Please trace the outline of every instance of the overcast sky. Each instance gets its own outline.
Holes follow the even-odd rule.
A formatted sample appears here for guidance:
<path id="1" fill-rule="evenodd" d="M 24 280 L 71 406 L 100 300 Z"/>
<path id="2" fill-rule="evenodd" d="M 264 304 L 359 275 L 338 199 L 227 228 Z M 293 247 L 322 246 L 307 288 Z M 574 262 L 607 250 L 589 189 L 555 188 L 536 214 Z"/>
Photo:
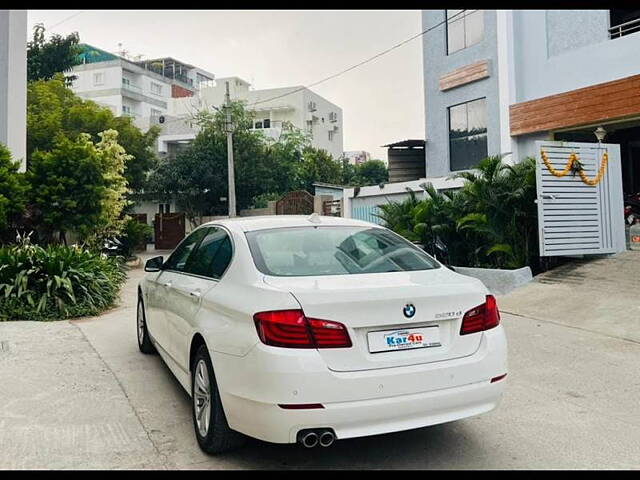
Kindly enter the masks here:
<path id="1" fill-rule="evenodd" d="M 141 11 L 129 10 L 28 10 L 29 38 L 34 24 L 43 22 L 48 33 L 66 34 L 78 31 L 81 41 L 112 52 L 118 51 L 118 42 L 132 55 L 141 54 L 148 58 L 170 56 L 209 71 L 217 77 L 238 76 L 252 83 L 255 89 L 306 85 L 351 66 L 421 31 L 421 13 L 415 10 L 353 11 L 309 10 L 290 11 L 228 10 Z M 341 107 L 344 115 L 344 150 L 367 150 L 375 157 L 386 160 L 386 150 L 380 145 L 410 138 L 424 138 L 424 118 L 422 74 L 421 39 L 417 39 L 384 56 L 328 82 L 311 89 Z"/>

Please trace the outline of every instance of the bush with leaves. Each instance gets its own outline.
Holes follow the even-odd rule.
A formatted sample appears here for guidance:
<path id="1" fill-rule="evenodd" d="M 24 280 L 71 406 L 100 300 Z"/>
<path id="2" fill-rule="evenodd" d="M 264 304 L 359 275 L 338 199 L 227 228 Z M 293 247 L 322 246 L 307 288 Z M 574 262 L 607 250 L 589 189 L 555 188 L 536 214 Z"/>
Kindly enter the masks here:
<path id="1" fill-rule="evenodd" d="M 82 240 L 95 246 L 100 244 L 103 237 L 119 234 L 123 221 L 121 214 L 127 203 L 125 196 L 127 189 L 126 180 L 123 175 L 124 165 L 128 157 L 124 150 L 117 142 L 117 131 L 109 130 L 99 134 L 101 141 L 94 145 L 88 134 L 80 134 L 76 140 L 70 140 L 62 135 L 58 137 L 51 151 L 35 151 L 27 178 L 31 187 L 31 204 L 43 238 L 51 242 L 54 231 L 60 232 L 61 240 L 66 241 L 65 235 L 66 231 L 76 231 Z"/>
<path id="2" fill-rule="evenodd" d="M 38 151 L 51 151 L 62 136 L 74 142 L 81 134 L 88 134 L 92 142 L 96 143 L 100 141 L 100 133 L 111 129 L 118 132 L 118 142 L 130 157 L 126 161 L 124 174 L 131 189 L 135 191 L 143 190 L 146 186 L 147 174 L 156 165 L 157 159 L 153 146 L 160 132 L 160 126 L 154 125 L 145 133 L 135 126 L 131 117 L 117 117 L 107 108 L 89 100 L 84 100 L 65 86 L 64 75 L 58 74 L 49 79 L 29 82 L 27 89 L 27 165 L 30 169 L 32 156 Z"/>
<path id="3" fill-rule="evenodd" d="M 405 201 L 379 205 L 380 216 L 384 225 L 411 240 L 421 242 L 429 251 L 433 252 L 433 245 L 439 241 L 447 245 L 449 263 L 460 266 L 510 268 L 517 268 L 528 265 L 537 271 L 538 265 L 537 220 L 535 170 L 535 160 L 530 158 L 514 165 L 504 164 L 499 156 L 483 159 L 474 170 L 457 173 L 455 177 L 464 179 L 466 184 L 459 190 L 438 191 L 430 184 L 424 184 L 425 196 L 419 201 L 413 192 Z"/>
<path id="4" fill-rule="evenodd" d="M 9 151 L 4 145 L 0 144 L 0 234 L 4 233 L 9 227 L 25 209 L 26 205 L 28 186 L 24 179 L 24 175 L 18 172 L 19 165 L 18 162 L 13 162 Z"/>
<path id="5" fill-rule="evenodd" d="M 150 242 L 152 237 L 152 227 L 133 218 L 128 218 L 125 223 L 122 233 L 118 238 L 123 245 L 124 254 L 126 258 L 130 258 L 133 254 L 135 250 L 146 248 L 146 244 Z"/>
<path id="6" fill-rule="evenodd" d="M 86 249 L 75 246 L 50 245 L 45 248 L 31 243 L 28 236 L 18 238 L 15 245 L 0 247 L 0 320 L 54 320 L 74 317 L 96 315 L 113 306 L 117 299 L 119 290 L 125 281 L 126 277 L 121 260 L 92 252 Z"/>

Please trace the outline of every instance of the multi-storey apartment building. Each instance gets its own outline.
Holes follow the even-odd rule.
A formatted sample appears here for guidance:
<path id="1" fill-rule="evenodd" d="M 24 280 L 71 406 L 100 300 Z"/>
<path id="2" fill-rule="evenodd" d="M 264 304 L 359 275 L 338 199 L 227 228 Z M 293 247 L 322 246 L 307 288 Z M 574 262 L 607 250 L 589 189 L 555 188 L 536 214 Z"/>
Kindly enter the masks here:
<path id="1" fill-rule="evenodd" d="M 602 126 L 606 132 L 605 142 L 620 144 L 624 190 L 628 192 L 640 191 L 640 62 L 636 61 L 640 43 L 640 10 L 482 10 L 425 10 L 422 15 L 424 28 L 446 21 L 444 25 L 423 37 L 426 138 L 426 177 L 438 177 L 473 167 L 484 156 L 511 153 L 506 159 L 514 162 L 535 154 L 535 140 L 563 140 L 596 142 L 595 129 Z"/>
<path id="2" fill-rule="evenodd" d="M 155 119 L 167 114 L 171 99 L 192 96 L 203 86 L 213 81 L 214 75 L 201 69 L 168 57 L 142 61 L 135 61 L 113 54 L 92 46 L 83 44 L 81 58 L 82 63 L 73 68 L 71 74 L 76 77 L 72 85 L 73 92 L 84 98 L 90 99 L 111 109 L 115 115 L 133 116 L 135 124 L 143 128 L 148 127 Z"/>
<path id="3" fill-rule="evenodd" d="M 287 122 L 309 134 L 314 147 L 327 150 L 336 160 L 343 154 L 343 143 L 342 112 L 341 108 L 305 87 L 287 87 L 270 89 L 252 90 L 249 83 L 239 77 L 217 78 L 214 85 L 209 85 L 200 89 L 194 96 L 187 98 L 175 98 L 170 101 L 169 117 L 161 124 L 163 131 L 159 140 L 159 150 L 168 154 L 179 148 L 180 142 L 187 142 L 196 137 L 196 129 L 190 121 L 196 111 L 218 107 L 223 105 L 227 82 L 229 85 L 230 97 L 235 100 L 245 100 L 248 109 L 255 113 L 254 129 L 263 132 L 266 136 L 276 139 L 281 135 L 283 126 Z"/>

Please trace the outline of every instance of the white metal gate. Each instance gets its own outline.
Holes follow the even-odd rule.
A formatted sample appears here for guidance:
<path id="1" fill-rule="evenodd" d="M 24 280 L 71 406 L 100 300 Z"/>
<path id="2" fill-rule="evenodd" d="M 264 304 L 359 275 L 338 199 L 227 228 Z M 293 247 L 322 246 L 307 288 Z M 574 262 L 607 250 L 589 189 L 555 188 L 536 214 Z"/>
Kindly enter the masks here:
<path id="1" fill-rule="evenodd" d="M 537 165 L 536 169 L 540 256 L 550 256 L 615 253 L 626 250 L 625 241 L 622 184 L 619 144 L 607 144 L 546 141 L 537 141 Z M 587 176 L 591 178 L 596 177 L 604 152 L 608 153 L 608 164 L 601 181 L 595 186 L 584 184 L 579 175 L 572 172 L 563 177 L 555 177 L 546 167 L 540 154 L 543 149 L 549 162 L 555 170 L 564 170 L 572 152 L 577 154 Z"/>

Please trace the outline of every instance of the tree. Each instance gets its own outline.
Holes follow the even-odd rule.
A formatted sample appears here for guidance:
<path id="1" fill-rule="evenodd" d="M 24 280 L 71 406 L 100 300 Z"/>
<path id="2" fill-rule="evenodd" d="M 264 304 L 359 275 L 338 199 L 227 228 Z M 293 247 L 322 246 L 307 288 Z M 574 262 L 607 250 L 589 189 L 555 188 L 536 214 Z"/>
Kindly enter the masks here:
<path id="1" fill-rule="evenodd" d="M 81 51 L 79 45 L 79 35 L 75 32 L 65 37 L 56 34 L 52 35 L 48 41 L 45 40 L 45 28 L 43 24 L 34 25 L 33 39 L 27 43 L 27 77 L 28 81 L 51 79 L 55 74 L 59 73 L 68 72 L 71 68 L 80 63 L 78 56 Z M 66 80 L 67 84 L 75 79 L 75 76 L 68 76 Z"/>
<path id="2" fill-rule="evenodd" d="M 331 155 L 327 151 L 308 147 L 303 152 L 302 160 L 299 165 L 301 188 L 306 190 L 311 193 L 314 191 L 313 182 L 321 182 L 335 184 L 340 183 L 342 177 L 341 166 L 339 162 L 335 161 Z"/>
<path id="3" fill-rule="evenodd" d="M 109 130 L 99 134 L 101 141 L 95 145 L 88 134 L 80 134 L 74 141 L 62 135 L 58 135 L 51 151 L 37 151 L 33 154 L 31 168 L 26 174 L 31 187 L 31 203 L 45 241 L 51 241 L 55 231 L 60 232 L 60 239 L 66 243 L 66 232 L 70 230 L 77 231 L 83 240 L 95 243 L 100 236 L 117 232 L 121 225 L 121 213 L 125 203 L 126 180 L 123 175 L 124 165 L 128 157 L 117 141 L 117 131 Z"/>
<path id="4" fill-rule="evenodd" d="M 19 162 L 12 162 L 11 153 L 4 145 L 0 144 L 0 232 L 8 228 L 12 222 L 16 220 L 21 213 L 25 210 L 28 186 L 24 180 L 24 175 L 18 172 Z"/>
<path id="5" fill-rule="evenodd" d="M 194 118 L 200 130 L 193 142 L 173 159 L 169 158 L 162 160 L 151 176 L 149 186 L 150 195 L 156 195 L 162 198 L 174 198 L 192 222 L 203 215 L 220 214 L 227 214 L 227 201 L 220 198 L 228 198 L 227 169 L 227 149 L 224 112 L 201 111 Z M 254 197 L 279 186 L 274 181 L 272 160 L 266 151 L 266 141 L 263 135 L 251 130 L 253 123 L 251 113 L 245 110 L 241 101 L 234 101 L 231 108 L 234 131 L 234 160 L 236 184 L 236 198 L 238 210 L 249 207 Z"/>
<path id="6" fill-rule="evenodd" d="M 373 159 L 362 163 L 356 166 L 356 175 L 360 185 L 376 185 L 388 181 L 388 170 L 386 165 L 381 160 Z"/>
<path id="7" fill-rule="evenodd" d="M 125 175 L 131 189 L 136 192 L 145 189 L 148 171 L 154 167 L 157 161 L 153 145 L 160 131 L 158 126 L 153 126 L 145 133 L 135 126 L 130 117 L 115 117 L 109 108 L 100 106 L 94 102 L 81 99 L 65 86 L 63 76 L 59 74 L 48 80 L 41 80 L 30 82 L 27 89 L 27 164 L 29 169 L 32 155 L 37 151 L 51 151 L 61 135 L 73 141 L 82 133 L 89 134 L 94 144 L 100 141 L 99 133 L 111 129 L 118 131 L 118 142 L 131 157 L 126 164 Z"/>
<path id="8" fill-rule="evenodd" d="M 358 186 L 375 185 L 388 181 L 388 170 L 385 164 L 380 160 L 374 159 L 355 165 L 350 164 L 347 159 L 343 159 L 342 166 L 342 185 Z"/>

